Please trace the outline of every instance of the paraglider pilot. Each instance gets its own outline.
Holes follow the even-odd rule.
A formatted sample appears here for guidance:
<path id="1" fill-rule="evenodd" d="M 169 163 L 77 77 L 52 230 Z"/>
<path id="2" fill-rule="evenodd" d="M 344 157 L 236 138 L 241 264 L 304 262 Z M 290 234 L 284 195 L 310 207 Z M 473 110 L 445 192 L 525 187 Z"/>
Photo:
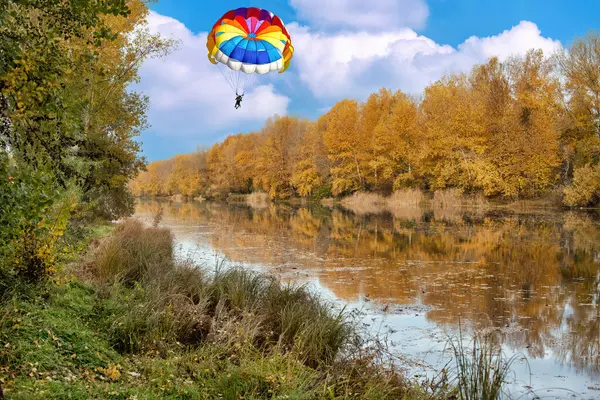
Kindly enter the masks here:
<path id="1" fill-rule="evenodd" d="M 239 95 L 236 91 L 235 108 L 237 109 L 241 107 L 241 102 L 244 95 L 245 94 Z"/>

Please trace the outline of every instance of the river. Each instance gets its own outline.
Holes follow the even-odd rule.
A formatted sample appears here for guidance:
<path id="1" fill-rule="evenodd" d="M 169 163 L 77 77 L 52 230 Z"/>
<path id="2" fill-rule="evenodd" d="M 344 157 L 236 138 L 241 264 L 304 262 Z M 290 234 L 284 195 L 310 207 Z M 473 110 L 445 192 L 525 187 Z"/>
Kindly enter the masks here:
<path id="1" fill-rule="evenodd" d="M 327 298 L 361 311 L 364 325 L 386 336 L 394 351 L 406 355 L 414 364 L 407 368 L 408 373 L 417 377 L 429 376 L 448 362 L 447 338 L 460 328 L 499 332 L 507 355 L 523 354 L 514 365 L 512 392 L 527 398 L 573 398 L 600 399 L 600 321 L 597 314 L 600 297 L 600 217 L 590 213 L 543 210 L 477 210 L 408 208 L 385 214 L 362 215 L 338 207 L 286 205 L 273 205 L 263 208 L 217 203 L 187 203 L 138 201 L 136 217 L 148 220 L 163 206 L 164 214 L 161 225 L 174 231 L 180 254 L 191 257 L 209 269 L 223 260 L 236 265 L 270 272 L 285 281 L 307 284 Z"/>

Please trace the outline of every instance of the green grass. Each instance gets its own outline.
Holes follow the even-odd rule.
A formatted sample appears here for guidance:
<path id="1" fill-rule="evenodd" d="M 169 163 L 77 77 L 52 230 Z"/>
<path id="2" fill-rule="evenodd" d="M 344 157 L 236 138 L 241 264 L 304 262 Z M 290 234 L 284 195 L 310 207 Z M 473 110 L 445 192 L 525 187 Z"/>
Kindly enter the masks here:
<path id="1" fill-rule="evenodd" d="M 378 381 L 381 374 L 365 361 L 360 373 L 358 363 L 351 368 L 338 364 L 340 368 L 327 367 L 313 368 L 307 365 L 304 359 L 291 352 L 273 351 L 265 352 L 244 339 L 244 335 L 228 335 L 229 341 L 206 341 L 202 345 L 190 347 L 175 342 L 135 352 L 119 351 L 114 342 L 115 334 L 105 329 L 112 317 L 99 311 L 110 302 L 118 302 L 116 297 L 110 300 L 99 298 L 94 287 L 73 281 L 63 286 L 48 286 L 32 297 L 20 299 L 16 296 L 6 305 L 0 326 L 0 361 L 3 367 L 0 373 L 7 398 L 14 399 L 105 399 L 188 399 L 255 399 L 278 398 L 301 399 L 358 398 L 391 398 L 392 393 L 404 392 L 404 385 L 393 388 L 387 381 Z M 124 303 L 126 295 L 124 291 L 119 299 Z"/>
<path id="2" fill-rule="evenodd" d="M 492 335 L 476 335 L 472 338 L 470 346 L 466 346 L 461 332 L 457 340 L 452 340 L 451 345 L 454 353 L 455 367 L 453 371 L 454 379 L 451 383 L 457 388 L 459 398 L 465 400 L 491 400 L 510 397 L 505 391 L 505 385 L 512 370 L 512 365 L 519 359 L 520 355 L 515 355 L 509 358 L 504 355 L 499 344 Z"/>

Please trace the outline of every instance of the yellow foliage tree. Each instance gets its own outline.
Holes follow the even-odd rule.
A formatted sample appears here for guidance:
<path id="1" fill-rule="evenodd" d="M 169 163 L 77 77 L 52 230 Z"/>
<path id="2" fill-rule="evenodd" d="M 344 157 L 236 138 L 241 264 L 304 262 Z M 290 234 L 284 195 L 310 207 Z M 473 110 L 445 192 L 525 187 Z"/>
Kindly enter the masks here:
<path id="1" fill-rule="evenodd" d="M 421 125 L 423 145 L 423 157 L 420 171 L 429 187 L 434 190 L 450 187 L 456 187 L 470 190 L 475 188 L 481 156 L 486 149 L 486 138 L 484 132 L 484 116 L 481 104 L 474 99 L 472 90 L 466 76 L 461 74 L 449 76 L 431 85 L 425 89 L 425 96 L 421 106 L 423 120 Z"/>
<path id="2" fill-rule="evenodd" d="M 300 150 L 299 160 L 294 166 L 291 182 L 299 196 L 306 197 L 312 195 L 313 191 L 324 184 L 324 179 L 319 171 L 318 164 L 319 147 L 322 145 L 322 137 L 319 132 L 317 123 L 313 123 L 307 130 L 303 143 Z"/>
<path id="3" fill-rule="evenodd" d="M 584 205 L 596 202 L 598 197 L 597 192 L 600 188 L 600 175 L 590 172 L 598 169 L 597 165 L 600 161 L 600 36 L 596 31 L 583 38 L 577 38 L 569 49 L 568 53 L 561 54 L 559 58 L 559 64 L 566 81 L 566 90 L 568 94 L 568 100 L 565 114 L 563 135 L 561 139 L 565 166 L 565 179 L 570 179 L 573 174 L 573 184 L 565 190 L 565 202 L 569 205 Z M 575 193 L 589 192 L 594 191 L 588 195 L 577 197 Z"/>
<path id="4" fill-rule="evenodd" d="M 293 195 L 292 176 L 294 167 L 298 162 L 300 155 L 300 148 L 304 138 L 309 122 L 291 117 L 277 117 L 272 120 L 268 121 L 263 131 L 265 138 L 265 142 L 261 150 L 257 163 L 255 182 L 256 186 L 266 191 L 272 199 L 279 198 L 287 198 Z"/>
<path id="5" fill-rule="evenodd" d="M 559 153 L 559 134 L 557 120 L 560 89 L 559 83 L 553 76 L 554 68 L 552 63 L 545 59 L 541 50 L 535 51 L 531 50 L 524 57 L 512 59 L 509 65 L 510 80 L 512 84 L 512 90 L 515 101 L 511 110 L 510 134 L 496 144 L 506 149 L 500 157 L 494 160 L 494 165 L 498 167 L 503 182 L 502 195 L 512 197 L 529 196 L 539 194 L 553 185 L 557 178 L 556 169 L 560 165 Z"/>
<path id="6" fill-rule="evenodd" d="M 418 187 L 433 190 L 449 188 L 511 198 L 537 196 L 574 178 L 573 186 L 564 191 L 567 204 L 591 204 L 600 199 L 600 182 L 594 182 L 600 158 L 600 41 L 598 34 L 590 34 L 585 38 L 576 40 L 569 52 L 556 57 L 558 64 L 538 50 L 502 62 L 495 57 L 473 68 L 470 73 L 447 76 L 427 87 L 421 103 L 402 93 L 383 89 L 372 95 L 362 105 L 353 100 L 343 100 L 335 104 L 330 111 L 312 123 L 292 117 L 277 117 L 268 121 L 259 133 L 233 135 L 199 155 L 195 162 L 181 155 L 163 164 L 154 163 L 130 185 L 135 194 L 166 195 L 176 192 L 188 195 L 202 194 L 215 197 L 258 190 L 267 191 L 272 199 L 330 193 L 340 197 L 363 189 L 386 192 L 403 188 Z M 565 86 L 561 87 L 556 65 L 563 73 Z"/>
<path id="7" fill-rule="evenodd" d="M 382 110 L 382 114 L 371 134 L 370 168 L 371 172 L 370 177 L 373 188 L 387 191 L 414 184 L 414 178 L 413 169 L 418 161 L 420 144 L 417 135 L 418 110 L 415 101 L 401 92 L 397 92 L 393 97 L 393 101 L 386 101 L 386 107 Z"/>
<path id="8" fill-rule="evenodd" d="M 332 194 L 337 195 L 365 189 L 366 185 L 365 176 L 368 161 L 366 152 L 368 143 L 359 123 L 360 116 L 358 102 L 351 100 L 344 100 L 337 103 L 324 117 L 326 121 L 326 128 L 324 132 L 324 142 L 328 150 L 329 158 L 331 162 Z"/>

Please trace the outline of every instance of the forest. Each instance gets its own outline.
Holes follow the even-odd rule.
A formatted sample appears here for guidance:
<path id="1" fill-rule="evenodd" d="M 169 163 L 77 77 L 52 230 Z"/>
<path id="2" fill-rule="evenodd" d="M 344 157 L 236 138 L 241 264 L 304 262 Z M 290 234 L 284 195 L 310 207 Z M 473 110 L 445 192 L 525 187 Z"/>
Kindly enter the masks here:
<path id="1" fill-rule="evenodd" d="M 178 194 L 188 197 L 222 198 L 231 193 L 267 192 L 272 200 L 296 197 L 339 197 L 362 191 L 386 194 L 409 187 L 429 191 L 454 188 L 464 193 L 479 193 L 489 198 L 514 199 L 538 198 L 550 194 L 559 195 L 566 206 L 588 206 L 597 204 L 600 197 L 600 35 L 591 31 L 587 36 L 575 39 L 570 47 L 563 52 L 546 55 L 540 50 L 531 50 L 525 55 L 512 57 L 502 63 L 497 57 L 474 67 L 469 73 L 451 74 L 429 85 L 421 96 L 411 96 L 401 92 L 382 89 L 362 103 L 347 98 L 338 102 L 315 122 L 290 116 L 270 118 L 259 132 L 232 135 L 210 148 L 151 163 L 129 186 L 135 196 L 169 196 Z"/>

